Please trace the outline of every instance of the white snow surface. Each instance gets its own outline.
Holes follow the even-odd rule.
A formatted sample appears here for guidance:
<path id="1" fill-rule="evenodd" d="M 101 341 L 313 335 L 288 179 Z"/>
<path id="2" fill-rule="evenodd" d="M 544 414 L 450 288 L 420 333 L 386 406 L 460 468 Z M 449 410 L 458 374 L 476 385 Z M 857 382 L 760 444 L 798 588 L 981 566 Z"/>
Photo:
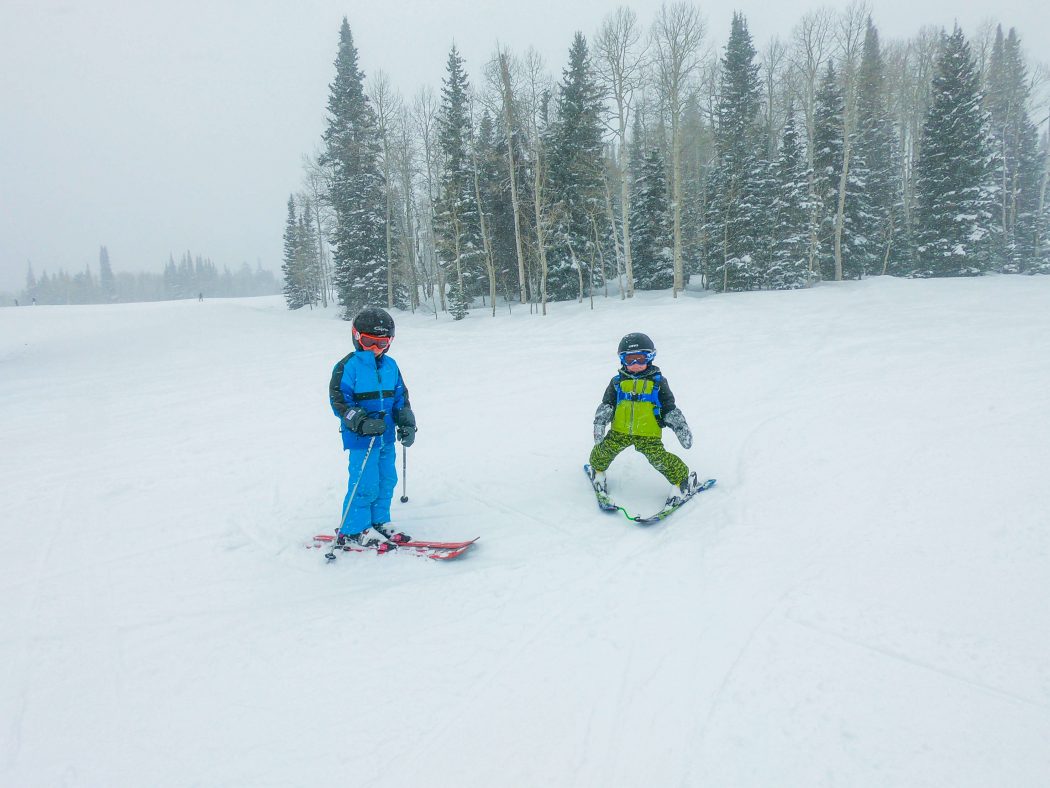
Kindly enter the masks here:
<path id="1" fill-rule="evenodd" d="M 336 525 L 348 474 L 326 392 L 332 367 L 350 348 L 349 326 L 331 310 L 287 312 L 280 298 L 0 309 L 0 786 L 1050 786 L 1050 277 L 912 281 L 879 278 L 794 292 L 649 294 L 551 306 L 549 316 L 475 310 L 465 322 L 399 312 L 393 354 L 404 371 L 421 430 L 408 456 L 407 503 L 393 502 L 397 526 L 420 538 L 481 540 L 462 560 L 444 563 L 403 556 L 346 555 L 330 566 L 305 542 Z M 646 331 L 696 439 L 686 452 L 665 429 L 665 443 L 718 485 L 657 526 L 646 528 L 598 510 L 581 468 L 592 446 L 592 415 L 616 366 L 616 342 L 627 331 Z M 609 469 L 610 493 L 633 511 L 651 513 L 661 504 L 667 483 L 630 449 Z"/>

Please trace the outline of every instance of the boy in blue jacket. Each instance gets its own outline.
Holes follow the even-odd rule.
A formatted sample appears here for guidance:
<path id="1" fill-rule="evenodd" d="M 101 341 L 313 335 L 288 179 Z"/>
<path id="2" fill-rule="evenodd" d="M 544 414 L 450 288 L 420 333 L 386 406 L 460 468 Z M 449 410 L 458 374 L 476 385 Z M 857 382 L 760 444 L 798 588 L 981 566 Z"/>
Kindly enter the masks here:
<path id="1" fill-rule="evenodd" d="M 410 406 L 408 392 L 397 364 L 387 353 L 394 337 L 394 321 L 388 312 L 378 307 L 365 307 L 353 320 L 352 333 L 355 350 L 338 362 L 333 370 L 329 389 L 330 405 L 339 420 L 344 449 L 349 451 L 349 479 L 337 544 L 344 545 L 348 539 L 383 553 L 410 539 L 406 534 L 395 532 L 390 528 L 390 505 L 397 482 L 395 450 L 395 434 L 406 449 L 414 442 L 416 431 L 415 418 Z"/>

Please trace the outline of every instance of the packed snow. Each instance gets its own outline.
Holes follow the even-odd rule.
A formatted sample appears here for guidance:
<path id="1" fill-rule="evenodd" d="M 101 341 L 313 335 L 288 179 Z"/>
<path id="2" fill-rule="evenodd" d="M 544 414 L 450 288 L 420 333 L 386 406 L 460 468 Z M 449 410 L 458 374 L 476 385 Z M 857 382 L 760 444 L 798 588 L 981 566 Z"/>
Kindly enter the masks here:
<path id="1" fill-rule="evenodd" d="M 407 555 L 345 555 L 329 566 L 307 542 L 337 525 L 348 472 L 327 390 L 331 368 L 350 348 L 350 327 L 331 310 L 286 311 L 280 297 L 101 306 L 0 309 L 0 785 L 20 786 L 1050 786 L 1050 278 L 993 276 L 978 279 L 913 281 L 878 278 L 793 292 L 640 294 L 635 299 L 553 304 L 545 318 L 522 307 L 476 310 L 462 323 L 426 312 L 398 313 L 393 354 L 404 372 L 420 428 L 393 503 L 397 527 L 423 539 L 481 539 L 461 560 L 437 563 Z M 716 485 L 652 528 L 599 511 L 582 469 L 592 444 L 592 415 L 617 364 L 616 343 L 628 331 L 647 332 L 696 440 L 688 452 L 665 430 L 665 444 Z M 658 509 L 669 485 L 630 449 L 609 470 L 611 496 L 645 515 Z"/>

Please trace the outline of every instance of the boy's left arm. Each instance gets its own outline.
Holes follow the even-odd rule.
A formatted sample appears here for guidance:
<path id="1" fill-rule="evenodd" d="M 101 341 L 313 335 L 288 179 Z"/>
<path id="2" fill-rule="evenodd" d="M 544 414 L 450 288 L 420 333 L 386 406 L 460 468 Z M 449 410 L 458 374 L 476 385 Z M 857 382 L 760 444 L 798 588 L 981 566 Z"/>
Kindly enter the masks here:
<path id="1" fill-rule="evenodd" d="M 691 431 L 683 413 L 676 405 L 674 396 L 665 378 L 662 378 L 659 384 L 659 398 L 662 416 L 662 425 L 672 429 L 683 448 L 687 449 L 691 448 L 693 440 Z"/>
<path id="2" fill-rule="evenodd" d="M 411 446 L 414 442 L 417 429 L 415 418 L 409 402 L 409 393 L 399 369 L 398 372 L 397 394 L 392 416 L 397 429 L 397 436 L 406 448 Z"/>

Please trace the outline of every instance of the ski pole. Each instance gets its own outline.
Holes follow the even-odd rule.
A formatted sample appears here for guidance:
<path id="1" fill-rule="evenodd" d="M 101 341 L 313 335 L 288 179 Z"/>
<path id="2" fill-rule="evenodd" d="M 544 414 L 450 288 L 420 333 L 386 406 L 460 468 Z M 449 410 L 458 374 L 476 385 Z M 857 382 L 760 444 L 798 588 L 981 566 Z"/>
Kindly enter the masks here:
<path id="1" fill-rule="evenodd" d="M 373 448 L 377 436 L 373 436 L 370 441 L 357 478 L 350 494 L 343 512 L 340 524 L 336 532 L 336 539 L 332 541 L 333 546 L 330 552 L 325 554 L 325 558 L 330 561 L 335 559 L 335 545 L 339 535 L 344 525 L 361 480 L 363 477 L 364 471 Z"/>
<path id="2" fill-rule="evenodd" d="M 403 445 L 402 450 L 402 457 L 403 463 L 402 478 L 403 486 L 402 495 L 399 502 L 406 503 L 409 499 L 407 495 L 407 450 Z"/>

